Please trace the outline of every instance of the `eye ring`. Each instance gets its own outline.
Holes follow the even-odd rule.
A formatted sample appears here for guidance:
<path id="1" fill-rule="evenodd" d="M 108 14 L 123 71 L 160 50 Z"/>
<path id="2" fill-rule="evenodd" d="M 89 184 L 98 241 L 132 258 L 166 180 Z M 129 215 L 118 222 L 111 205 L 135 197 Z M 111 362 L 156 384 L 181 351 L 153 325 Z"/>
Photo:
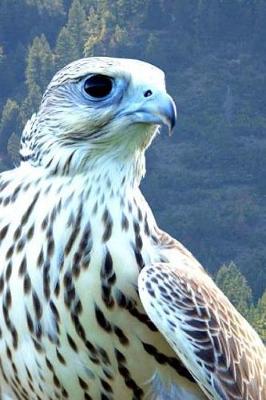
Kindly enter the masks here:
<path id="1" fill-rule="evenodd" d="M 92 98 L 100 100 L 108 96 L 111 92 L 113 88 L 113 79 L 108 76 L 103 75 L 99 74 L 95 74 L 97 75 L 93 75 L 86 79 L 84 83 L 84 91 Z"/>

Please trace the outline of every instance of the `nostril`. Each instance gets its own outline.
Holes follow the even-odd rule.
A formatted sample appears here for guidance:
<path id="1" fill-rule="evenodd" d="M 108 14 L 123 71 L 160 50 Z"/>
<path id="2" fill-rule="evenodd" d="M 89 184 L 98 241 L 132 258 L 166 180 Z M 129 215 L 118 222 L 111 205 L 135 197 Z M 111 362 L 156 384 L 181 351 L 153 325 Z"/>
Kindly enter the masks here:
<path id="1" fill-rule="evenodd" d="M 150 97 L 152 95 L 152 91 L 150 90 L 148 90 L 144 92 L 144 97 Z"/>

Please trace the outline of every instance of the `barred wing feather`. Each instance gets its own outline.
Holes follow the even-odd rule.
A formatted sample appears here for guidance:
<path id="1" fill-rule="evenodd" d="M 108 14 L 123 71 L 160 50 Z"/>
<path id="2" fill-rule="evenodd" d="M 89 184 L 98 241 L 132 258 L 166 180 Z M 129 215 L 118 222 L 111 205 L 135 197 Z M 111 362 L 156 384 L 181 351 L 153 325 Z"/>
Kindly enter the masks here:
<path id="1" fill-rule="evenodd" d="M 237 311 L 227 298 L 219 289 L 208 275 L 201 269 L 175 267 L 169 264 L 157 264 L 143 268 L 139 278 L 139 292 L 141 300 L 147 313 L 153 322 L 161 332 L 197 381 L 209 399 L 222 400 L 266 400 L 266 349 L 257 334 L 244 318 Z"/>

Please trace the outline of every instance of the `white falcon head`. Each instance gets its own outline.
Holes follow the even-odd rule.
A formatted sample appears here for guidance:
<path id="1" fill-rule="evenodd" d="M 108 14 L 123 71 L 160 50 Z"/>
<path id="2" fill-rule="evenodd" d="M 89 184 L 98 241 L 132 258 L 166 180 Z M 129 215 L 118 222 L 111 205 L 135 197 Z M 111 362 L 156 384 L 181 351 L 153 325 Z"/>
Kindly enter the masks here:
<path id="1" fill-rule="evenodd" d="M 22 159 L 36 165 L 50 166 L 55 164 L 55 160 L 62 159 L 68 155 L 83 161 L 83 165 L 104 156 L 124 160 L 142 152 L 148 145 L 160 125 L 166 125 L 171 131 L 176 121 L 176 109 L 173 101 L 166 91 L 164 73 L 158 68 L 145 62 L 137 60 L 101 57 L 93 57 L 78 60 L 66 66 L 55 75 L 44 94 L 38 113 L 27 123 L 22 136 L 22 146 L 21 151 Z"/>

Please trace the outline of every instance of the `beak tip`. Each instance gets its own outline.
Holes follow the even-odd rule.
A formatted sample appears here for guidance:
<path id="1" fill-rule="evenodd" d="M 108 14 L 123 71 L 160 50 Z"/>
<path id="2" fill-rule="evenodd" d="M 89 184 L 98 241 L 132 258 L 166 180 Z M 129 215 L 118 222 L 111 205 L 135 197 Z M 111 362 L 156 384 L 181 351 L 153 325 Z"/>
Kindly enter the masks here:
<path id="1" fill-rule="evenodd" d="M 168 126 L 169 136 L 171 136 L 173 132 L 174 128 L 176 124 L 177 118 L 177 113 L 176 106 L 172 98 L 171 99 L 171 112 L 169 114 L 169 122 Z"/>

